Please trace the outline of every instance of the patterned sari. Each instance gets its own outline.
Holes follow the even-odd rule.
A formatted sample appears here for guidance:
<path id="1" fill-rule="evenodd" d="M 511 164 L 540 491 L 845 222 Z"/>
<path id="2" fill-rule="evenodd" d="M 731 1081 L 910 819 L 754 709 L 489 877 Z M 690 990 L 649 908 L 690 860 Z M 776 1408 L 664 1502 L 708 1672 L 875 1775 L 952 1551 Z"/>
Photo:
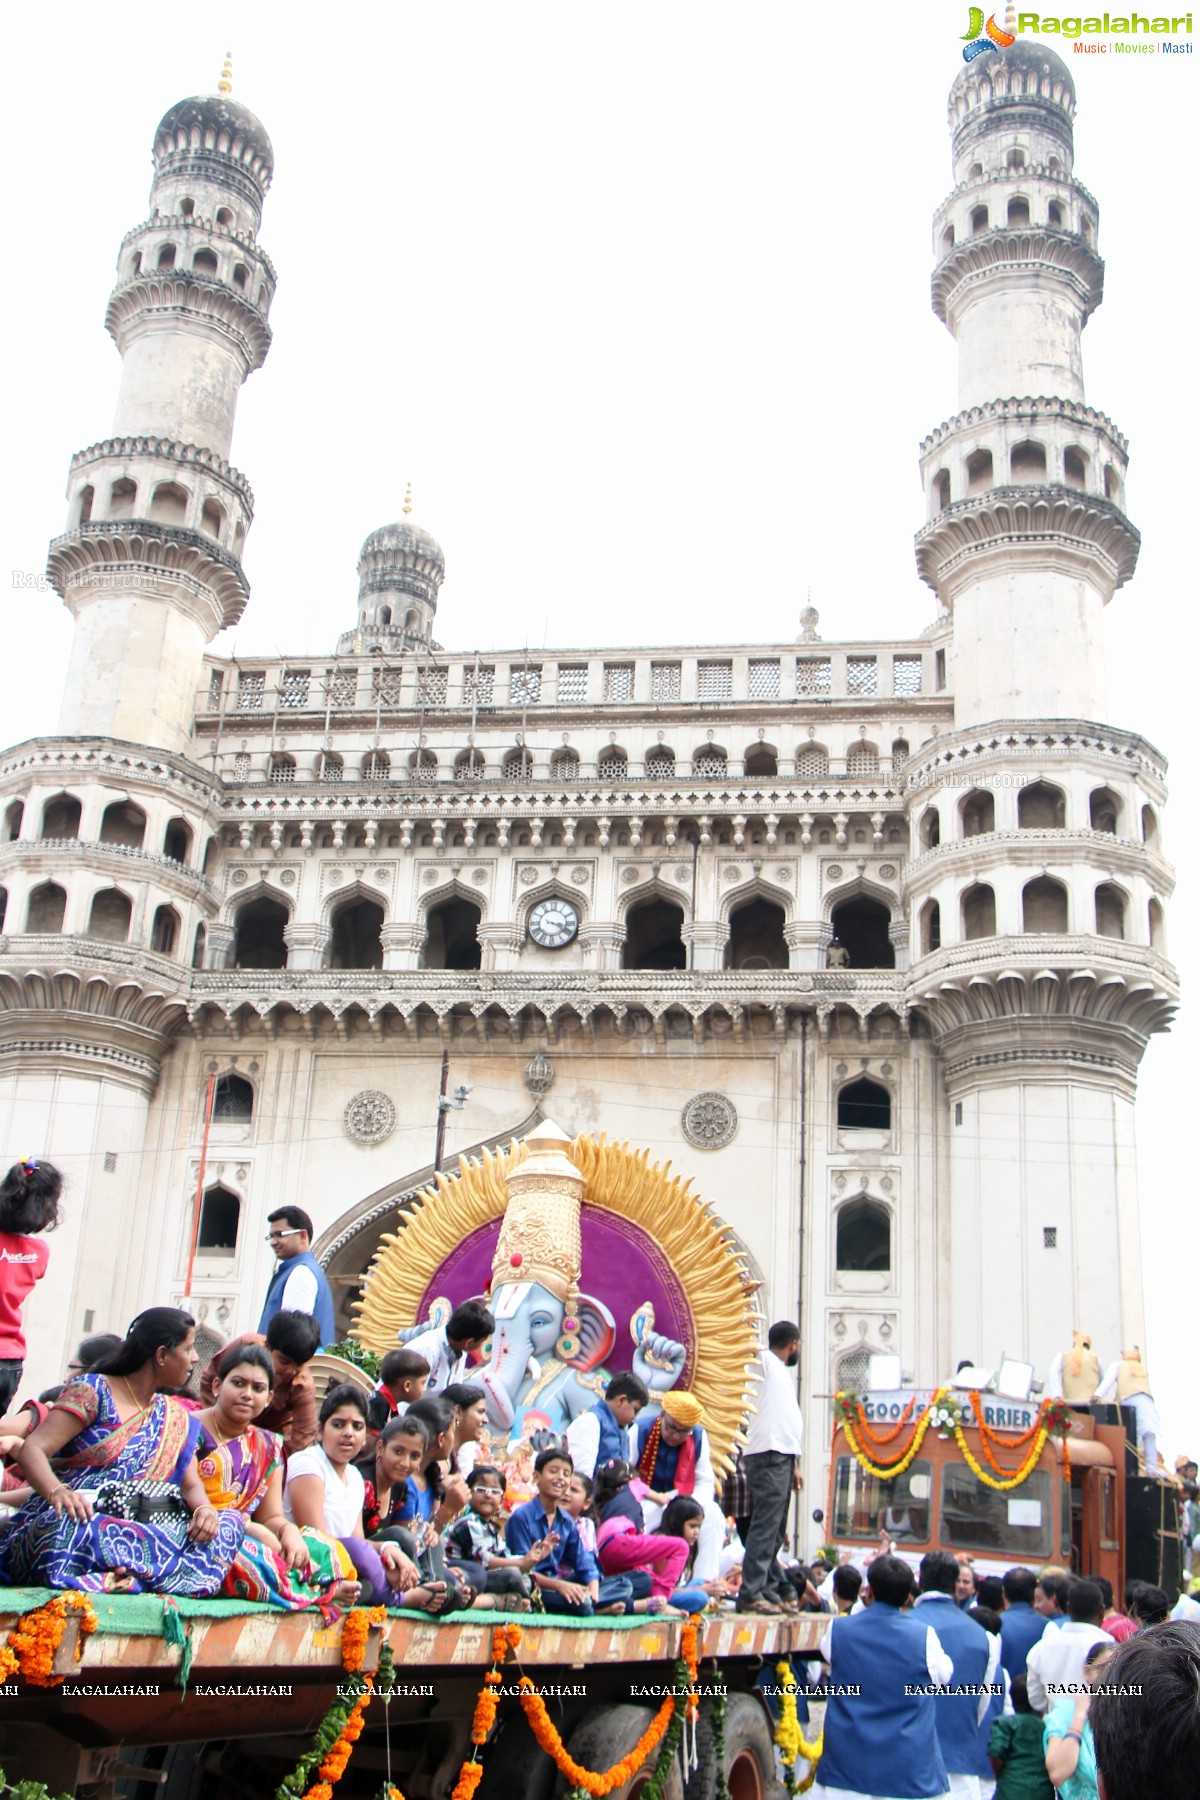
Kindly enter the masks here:
<path id="1" fill-rule="evenodd" d="M 50 1503 L 35 1494 L 14 1516 L 10 1529 L 0 1537 L 0 1580 L 13 1585 L 45 1585 L 60 1589 L 158 1593 L 205 1597 L 217 1594 L 240 1546 L 246 1521 L 238 1512 L 220 1512 L 218 1534 L 207 1544 L 194 1544 L 187 1536 L 188 1519 L 141 1523 L 98 1514 L 84 1521 L 57 1514 Z M 199 1420 L 175 1400 L 156 1394 L 148 1407 L 122 1422 L 106 1378 L 88 1373 L 67 1384 L 54 1406 L 77 1417 L 82 1426 L 55 1463 L 65 1484 L 92 1495 L 112 1482 L 154 1480 L 179 1485 L 195 1454 Z"/>
<path id="2" fill-rule="evenodd" d="M 289 1570 L 284 1559 L 252 1535 L 246 1534 L 220 1589 L 224 1595 L 290 1610 L 322 1605 L 324 1593 L 332 1583 L 355 1577 L 354 1565 L 338 1541 L 307 1527 L 302 1532 L 310 1557 L 308 1569 Z M 249 1519 L 262 1502 L 273 1474 L 281 1467 L 280 1440 L 276 1434 L 251 1424 L 240 1436 L 220 1443 L 201 1425 L 198 1452 L 198 1471 L 209 1501 L 220 1512 L 230 1508 Z"/>

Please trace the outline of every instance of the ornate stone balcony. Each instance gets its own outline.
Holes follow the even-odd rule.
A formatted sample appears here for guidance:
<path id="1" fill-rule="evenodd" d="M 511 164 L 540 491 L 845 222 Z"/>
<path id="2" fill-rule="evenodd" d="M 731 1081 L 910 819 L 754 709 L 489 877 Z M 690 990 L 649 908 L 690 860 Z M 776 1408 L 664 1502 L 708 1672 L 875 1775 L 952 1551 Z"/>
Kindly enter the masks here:
<path id="1" fill-rule="evenodd" d="M 56 839 L 16 839 L 0 845 L 0 879 L 6 869 L 15 866 L 50 873 L 65 862 L 80 862 L 104 870 L 117 879 L 134 880 L 140 876 L 151 876 L 188 898 L 205 900 L 215 905 L 219 900 L 218 890 L 208 877 L 171 858 L 128 846 L 78 838 Z"/>

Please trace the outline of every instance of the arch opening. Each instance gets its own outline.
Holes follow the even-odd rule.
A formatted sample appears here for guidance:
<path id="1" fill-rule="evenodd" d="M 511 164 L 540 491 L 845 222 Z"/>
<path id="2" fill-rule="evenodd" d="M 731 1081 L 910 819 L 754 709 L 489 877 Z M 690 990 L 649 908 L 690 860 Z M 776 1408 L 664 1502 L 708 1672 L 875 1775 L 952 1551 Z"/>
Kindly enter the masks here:
<path id="1" fill-rule="evenodd" d="M 150 948 L 153 952 L 169 957 L 175 953 L 181 927 L 181 920 L 177 911 L 169 905 L 160 905 L 154 913 L 151 932 Z"/>
<path id="2" fill-rule="evenodd" d="M 881 968 L 890 969 L 895 967 L 895 951 L 889 936 L 891 917 L 889 909 L 880 902 L 864 895 L 857 895 L 834 907 L 831 918 L 835 940 L 848 951 L 848 963 L 844 965 L 854 969 Z"/>
<path id="3" fill-rule="evenodd" d="M 432 969 L 457 970 L 470 970 L 481 968 L 481 947 L 477 931 L 483 919 L 481 908 L 465 898 L 456 896 L 431 908 L 426 918 L 426 934 L 421 966 Z"/>
<path id="4" fill-rule="evenodd" d="M 1020 829 L 1063 829 L 1066 823 L 1066 808 L 1065 795 L 1061 789 L 1049 783 L 1037 782 L 1020 789 L 1018 795 L 1018 825 Z"/>
<path id="5" fill-rule="evenodd" d="M 891 1268 L 891 1219 L 887 1208 L 869 1197 L 862 1196 L 844 1205 L 838 1212 L 836 1234 L 836 1267 L 839 1272 L 889 1272 Z"/>
<path id="6" fill-rule="evenodd" d="M 333 969 L 377 969 L 383 967 L 383 952 L 381 934 L 385 914 L 381 904 L 362 896 L 347 901 L 334 910 L 331 919 L 331 934 L 326 966 Z"/>
<path id="7" fill-rule="evenodd" d="M 991 937 L 997 935 L 996 907 L 995 894 L 990 885 L 980 883 L 968 888 L 962 896 L 961 905 L 963 938 L 968 941 Z"/>
<path id="8" fill-rule="evenodd" d="M 123 943 L 127 941 L 132 915 L 132 902 L 129 897 L 116 888 L 99 890 L 92 899 L 86 935 L 90 938 L 113 943 Z"/>
<path id="9" fill-rule="evenodd" d="M 289 922 L 289 911 L 282 903 L 264 895 L 243 904 L 236 916 L 234 941 L 232 951 L 233 967 L 245 969 L 284 969 L 287 965 L 288 950 L 284 934 Z"/>
<path id="10" fill-rule="evenodd" d="M 233 1073 L 219 1075 L 215 1084 L 212 1118 L 216 1122 L 248 1122 L 253 1118 L 254 1098 L 254 1087 L 248 1079 Z"/>
<path id="11" fill-rule="evenodd" d="M 99 839 L 101 843 L 141 850 L 144 842 L 146 823 L 146 815 L 141 808 L 129 802 L 114 802 L 106 808 L 102 817 Z"/>
<path id="12" fill-rule="evenodd" d="M 1095 893 L 1095 927 L 1097 935 L 1122 940 L 1126 937 L 1126 897 L 1115 884 L 1105 883 L 1097 887 Z"/>
<path id="13" fill-rule="evenodd" d="M 79 800 L 64 793 L 47 801 L 43 809 L 40 838 L 44 840 L 77 839 L 79 835 L 82 808 Z"/>
<path id="14" fill-rule="evenodd" d="M 66 903 L 66 891 L 53 881 L 39 885 L 30 892 L 27 905 L 26 932 L 32 934 L 57 934 L 63 931 Z"/>
<path id="15" fill-rule="evenodd" d="M 621 965 L 627 969 L 662 970 L 686 968 L 686 951 L 682 936 L 684 917 L 682 908 L 664 899 L 654 897 L 630 908 L 626 918 L 626 932 Z"/>
<path id="16" fill-rule="evenodd" d="M 1068 900 L 1066 888 L 1052 877 L 1045 876 L 1036 878 L 1025 885 L 1022 894 L 1023 931 L 1027 934 L 1064 934 L 1068 929 Z"/>
<path id="17" fill-rule="evenodd" d="M 784 934 L 785 914 L 782 907 L 760 897 L 752 900 L 738 908 L 730 916 L 730 933 L 725 952 L 725 968 L 749 971 L 759 969 L 786 969 L 789 965 L 789 954 Z"/>
<path id="18" fill-rule="evenodd" d="M 891 1131 L 892 1107 L 891 1096 L 887 1088 L 865 1075 L 840 1088 L 837 1098 L 837 1125 L 839 1130 L 860 1130 Z"/>
<path id="19" fill-rule="evenodd" d="M 197 1253 L 213 1256 L 232 1255 L 236 1250 L 241 1208 L 239 1198 L 223 1185 L 218 1184 L 205 1191 L 202 1202 L 197 1242 Z"/>

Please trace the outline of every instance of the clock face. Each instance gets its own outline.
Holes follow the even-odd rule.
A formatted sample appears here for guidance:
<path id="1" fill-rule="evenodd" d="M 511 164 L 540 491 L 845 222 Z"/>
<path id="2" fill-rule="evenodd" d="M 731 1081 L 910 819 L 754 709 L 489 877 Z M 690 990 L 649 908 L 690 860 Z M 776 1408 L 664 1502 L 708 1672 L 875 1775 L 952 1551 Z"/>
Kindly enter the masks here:
<path id="1" fill-rule="evenodd" d="M 566 946 L 576 937 L 579 925 L 579 917 L 574 907 L 567 901 L 553 896 L 540 902 L 531 911 L 528 922 L 529 937 L 540 947 L 556 949 Z"/>

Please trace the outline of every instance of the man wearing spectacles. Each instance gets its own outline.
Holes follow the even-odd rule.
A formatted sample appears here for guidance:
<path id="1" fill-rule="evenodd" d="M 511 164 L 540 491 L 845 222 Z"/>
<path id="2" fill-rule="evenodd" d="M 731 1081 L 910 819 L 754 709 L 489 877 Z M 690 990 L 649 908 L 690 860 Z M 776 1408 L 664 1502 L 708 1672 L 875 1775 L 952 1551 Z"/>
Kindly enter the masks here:
<path id="1" fill-rule="evenodd" d="M 313 1221 L 302 1209 L 288 1205 L 268 1215 L 268 1241 L 279 1260 L 269 1286 L 257 1331 L 265 1335 L 272 1319 L 282 1310 L 313 1314 L 320 1329 L 320 1347 L 333 1343 L 336 1338 L 333 1298 L 325 1274 L 309 1249 L 313 1234 Z"/>

